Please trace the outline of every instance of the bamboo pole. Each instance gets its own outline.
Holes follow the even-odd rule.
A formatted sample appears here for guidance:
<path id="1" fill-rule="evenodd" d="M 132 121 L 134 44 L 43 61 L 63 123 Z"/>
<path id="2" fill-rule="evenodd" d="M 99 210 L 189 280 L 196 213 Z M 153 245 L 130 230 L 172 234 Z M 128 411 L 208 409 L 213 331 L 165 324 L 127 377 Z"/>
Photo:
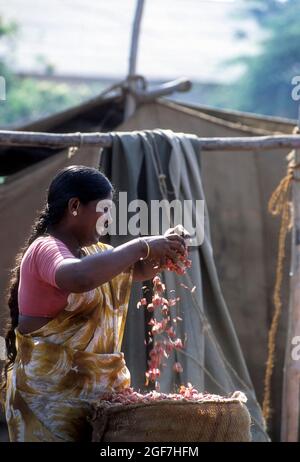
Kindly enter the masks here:
<path id="1" fill-rule="evenodd" d="M 295 346 L 293 339 L 300 335 L 300 173 L 298 168 L 294 172 L 294 179 L 292 187 L 293 221 L 291 269 L 290 276 L 290 296 L 289 307 L 288 330 L 285 360 L 283 374 L 284 378 L 283 383 L 282 408 L 281 440 L 285 442 L 297 442 L 300 438 L 299 417 L 300 419 L 300 358 L 295 357 L 295 352 L 293 353 Z M 296 165 L 300 163 L 300 150 L 295 150 L 295 159 Z M 299 107 L 298 127 L 300 130 L 300 105 Z"/>
<path id="2" fill-rule="evenodd" d="M 190 90 L 192 86 L 191 82 L 185 78 L 180 78 L 173 81 L 170 81 L 150 90 L 137 90 L 132 93 L 135 97 L 138 102 L 148 102 L 160 97 L 167 96 L 175 92 L 185 92 Z"/>
<path id="3" fill-rule="evenodd" d="M 130 53 L 129 62 L 129 75 L 135 75 L 136 73 L 136 66 L 138 50 L 139 38 L 140 28 L 142 17 L 144 5 L 144 0 L 137 0 L 136 7 L 135 15 L 132 32 L 132 36 Z"/>
<path id="4" fill-rule="evenodd" d="M 144 5 L 144 0 L 137 0 L 135 15 L 132 32 L 131 45 L 130 52 L 129 61 L 128 82 L 129 88 L 132 92 L 127 95 L 125 107 L 125 120 L 135 113 L 136 103 L 133 93 L 138 90 L 137 85 L 137 81 L 132 79 L 136 74 L 136 67 L 138 51 L 139 37 L 143 11 Z"/>
<path id="5" fill-rule="evenodd" d="M 89 146 L 110 147 L 112 144 L 112 137 L 110 133 L 90 132 L 92 133 L 69 133 L 63 134 L 42 132 L 14 131 L 0 130 L 0 146 L 9 147 L 44 147 L 56 149 L 61 149 L 74 146 Z M 290 149 L 300 148 L 300 135 L 274 135 L 272 136 L 240 137 L 231 137 L 197 138 L 199 149 L 210 151 L 239 151 L 266 150 L 281 149 L 285 148 Z M 195 140 L 195 135 L 186 135 L 192 139 Z"/>
<path id="6" fill-rule="evenodd" d="M 106 133 L 72 133 L 62 134 L 41 132 L 11 131 L 4 131 L 0 131 L 0 145 L 8 147 L 44 147 L 56 149 L 62 149 L 68 147 L 86 145 L 95 145 L 101 147 L 107 147 L 111 146 L 112 142 L 111 136 Z"/>

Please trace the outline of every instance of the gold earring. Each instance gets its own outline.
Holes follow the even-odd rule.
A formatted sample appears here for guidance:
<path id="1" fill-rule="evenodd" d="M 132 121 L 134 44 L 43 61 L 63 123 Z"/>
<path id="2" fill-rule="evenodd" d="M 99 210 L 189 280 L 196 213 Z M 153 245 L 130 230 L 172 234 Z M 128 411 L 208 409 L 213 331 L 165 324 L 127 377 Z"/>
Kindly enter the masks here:
<path id="1" fill-rule="evenodd" d="M 73 212 L 73 216 L 77 216 L 77 211 L 73 211 L 72 214 Z"/>

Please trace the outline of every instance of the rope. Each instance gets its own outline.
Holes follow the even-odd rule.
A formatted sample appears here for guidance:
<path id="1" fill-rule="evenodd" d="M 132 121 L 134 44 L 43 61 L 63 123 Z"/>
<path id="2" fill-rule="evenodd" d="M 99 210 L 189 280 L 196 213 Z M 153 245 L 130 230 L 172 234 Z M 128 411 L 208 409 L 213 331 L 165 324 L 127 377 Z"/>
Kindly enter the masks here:
<path id="1" fill-rule="evenodd" d="M 76 135 L 78 135 L 80 138 L 79 145 L 77 146 L 70 146 L 68 150 L 68 159 L 72 158 L 82 146 L 83 144 L 83 136 L 81 132 L 77 132 Z"/>
<path id="2" fill-rule="evenodd" d="M 270 418 L 271 410 L 271 387 L 272 377 L 275 361 L 276 340 L 280 318 L 282 310 L 281 291 L 283 276 L 283 267 L 285 256 L 285 247 L 287 234 L 291 230 L 293 223 L 293 212 L 292 203 L 290 199 L 291 193 L 291 185 L 293 180 L 295 180 L 294 175 L 295 170 L 300 168 L 300 164 L 296 164 L 295 157 L 295 149 L 287 155 L 288 164 L 286 176 L 282 179 L 277 187 L 273 192 L 269 201 L 268 208 L 269 212 L 273 215 L 281 215 L 281 221 L 279 235 L 276 274 L 275 284 L 273 296 L 274 312 L 268 336 L 268 354 L 264 382 L 263 414 L 267 425 Z M 295 127 L 293 133 L 296 134 L 300 132 L 299 128 Z"/>

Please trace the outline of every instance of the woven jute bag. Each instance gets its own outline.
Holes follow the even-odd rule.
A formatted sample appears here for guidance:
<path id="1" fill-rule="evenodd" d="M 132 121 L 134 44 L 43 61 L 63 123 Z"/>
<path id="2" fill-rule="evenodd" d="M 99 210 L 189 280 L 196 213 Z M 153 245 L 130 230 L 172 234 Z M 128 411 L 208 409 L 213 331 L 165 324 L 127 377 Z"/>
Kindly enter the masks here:
<path id="1" fill-rule="evenodd" d="M 194 402 L 186 400 L 178 401 L 171 400 L 153 401 L 146 403 L 129 404 L 111 403 L 104 401 L 93 404 L 93 416 L 90 421 L 93 429 L 92 441 L 97 442 L 246 442 L 251 441 L 250 425 L 251 419 L 246 406 L 241 400 L 224 398 L 214 401 L 210 400 L 206 401 Z"/>

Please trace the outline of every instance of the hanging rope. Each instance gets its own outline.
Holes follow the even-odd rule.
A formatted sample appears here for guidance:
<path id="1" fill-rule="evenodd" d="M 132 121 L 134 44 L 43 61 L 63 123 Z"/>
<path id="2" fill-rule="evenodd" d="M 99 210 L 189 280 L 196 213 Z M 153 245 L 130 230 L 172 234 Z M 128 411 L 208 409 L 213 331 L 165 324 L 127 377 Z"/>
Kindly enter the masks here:
<path id="1" fill-rule="evenodd" d="M 290 198 L 291 194 L 291 185 L 293 180 L 295 180 L 294 175 L 295 170 L 300 168 L 300 164 L 296 164 L 295 157 L 295 150 L 292 150 L 287 157 L 288 161 L 287 174 L 280 182 L 278 186 L 273 192 L 268 205 L 269 212 L 273 215 L 281 215 L 281 220 L 279 236 L 275 286 L 273 296 L 274 312 L 268 336 L 268 354 L 264 382 L 263 414 L 267 425 L 270 418 L 271 412 L 271 389 L 272 377 L 275 361 L 276 340 L 280 318 L 282 310 L 281 291 L 283 276 L 283 267 L 285 256 L 285 247 L 287 234 L 291 230 L 293 223 L 293 212 L 292 203 Z M 299 134 L 299 129 L 297 126 L 292 133 Z"/>
<path id="2" fill-rule="evenodd" d="M 69 159 L 73 157 L 82 146 L 83 144 L 83 138 L 82 133 L 78 132 L 75 134 L 78 135 L 80 138 L 79 146 L 70 146 L 68 150 L 68 157 Z"/>

